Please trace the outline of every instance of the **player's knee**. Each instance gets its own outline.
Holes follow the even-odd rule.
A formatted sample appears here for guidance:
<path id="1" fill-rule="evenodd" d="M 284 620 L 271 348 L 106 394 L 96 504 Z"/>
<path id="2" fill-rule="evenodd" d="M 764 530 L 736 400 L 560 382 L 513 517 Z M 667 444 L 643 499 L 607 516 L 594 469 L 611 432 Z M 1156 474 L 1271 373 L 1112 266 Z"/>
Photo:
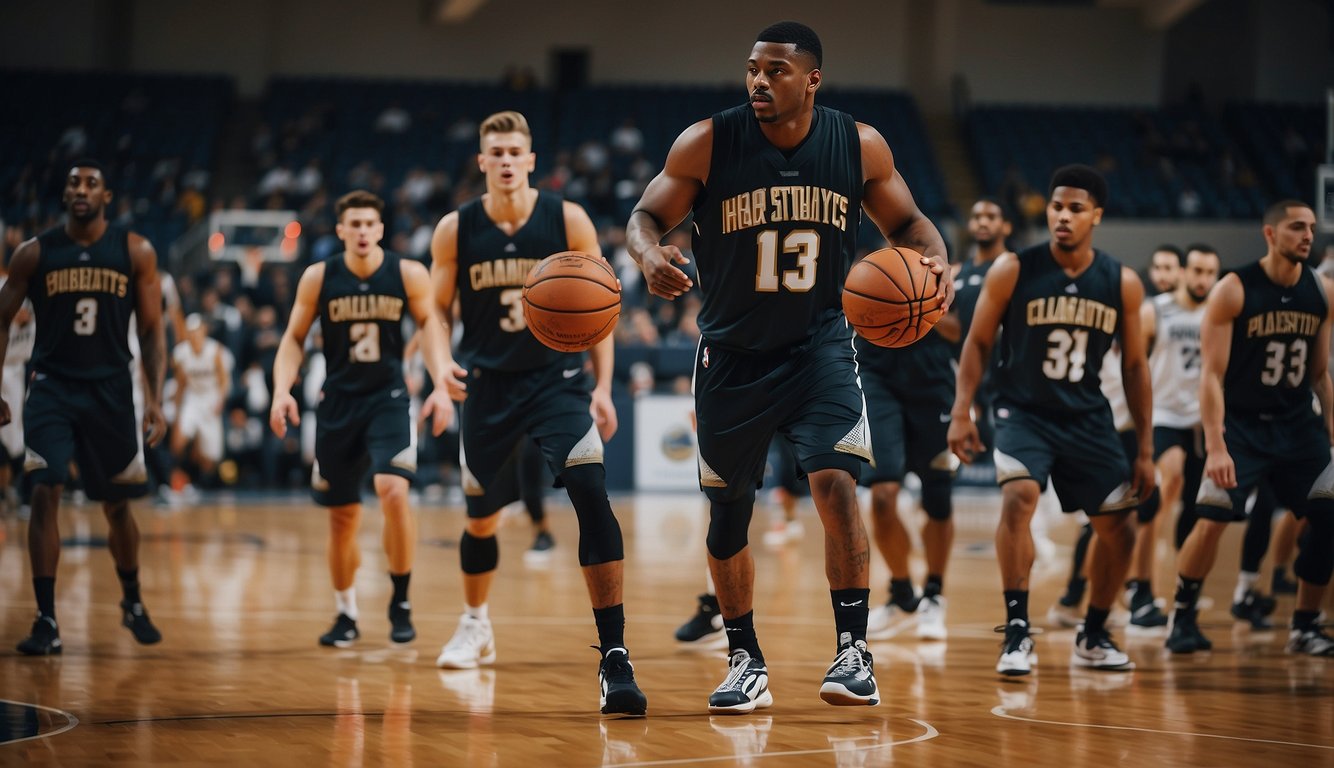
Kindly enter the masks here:
<path id="1" fill-rule="evenodd" d="M 383 508 L 406 509 L 410 484 L 407 478 L 398 475 L 388 474 L 375 474 L 373 479 L 375 492 Z"/>
<path id="2" fill-rule="evenodd" d="M 754 507 L 754 497 L 753 492 L 742 499 L 724 502 L 713 501 L 710 506 L 710 523 L 706 542 L 709 553 L 718 560 L 727 560 L 741 552 L 748 544 L 748 530 Z"/>
<path id="3" fill-rule="evenodd" d="M 952 492 L 951 478 L 948 472 L 927 471 L 922 478 L 922 505 L 928 517 L 933 520 L 949 520 L 952 515 Z"/>
<path id="4" fill-rule="evenodd" d="M 465 574 L 477 575 L 494 571 L 498 563 L 498 542 L 494 535 L 479 537 L 475 536 L 466 529 L 460 541 L 460 567 Z"/>
<path id="5" fill-rule="evenodd" d="M 478 538 L 494 537 L 499 527 L 500 519 L 501 516 L 498 510 L 483 517 L 469 517 L 465 525 L 466 532 Z"/>
<path id="6" fill-rule="evenodd" d="M 1334 502 L 1322 501 L 1312 503 L 1312 507 L 1307 514 L 1307 529 L 1303 536 L 1305 540 L 1294 565 L 1294 572 L 1302 579 L 1315 585 L 1324 586 L 1328 584 L 1334 571 Z"/>
<path id="7" fill-rule="evenodd" d="M 902 485 L 896 481 L 875 483 L 871 489 L 871 510 L 873 518 L 881 518 L 897 513 L 897 499 Z"/>
<path id="8" fill-rule="evenodd" d="M 111 502 L 105 502 L 102 506 L 105 517 L 109 524 L 113 526 L 125 525 L 130 519 L 130 511 L 127 499 Z"/>
<path id="9" fill-rule="evenodd" d="M 584 464 L 568 468 L 561 473 L 561 479 L 575 509 L 580 531 L 579 546 L 579 558 L 581 567 L 624 560 L 623 539 L 619 524 L 611 508 L 605 489 L 605 468 L 600 464 Z"/>

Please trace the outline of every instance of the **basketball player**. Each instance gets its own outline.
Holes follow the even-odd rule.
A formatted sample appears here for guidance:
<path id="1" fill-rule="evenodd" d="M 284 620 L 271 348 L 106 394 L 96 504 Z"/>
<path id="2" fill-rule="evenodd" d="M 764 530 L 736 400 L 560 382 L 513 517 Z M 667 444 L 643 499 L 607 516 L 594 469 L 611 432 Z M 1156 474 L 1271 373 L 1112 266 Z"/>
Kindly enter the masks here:
<path id="1" fill-rule="evenodd" d="M 1051 240 L 998 259 L 987 277 L 963 351 L 949 435 L 950 447 L 965 462 L 981 447 L 972 415 L 973 398 L 1000 327 L 1004 326 L 996 375 L 998 388 L 995 461 L 1002 492 L 1002 512 L 996 538 L 1007 616 L 1004 642 L 996 671 L 1007 676 L 1030 674 L 1034 658 L 1028 611 L 1029 578 L 1035 553 L 1029 524 L 1049 476 L 1065 511 L 1084 510 L 1097 534 L 1090 576 L 1090 599 L 1083 629 L 1077 633 L 1071 664 L 1098 669 L 1130 670 L 1134 663 L 1114 644 L 1105 623 L 1127 569 L 1134 541 L 1128 511 L 1153 490 L 1150 387 L 1139 314 L 1143 288 L 1136 274 L 1093 246 L 1092 239 L 1108 197 L 1104 177 L 1088 166 L 1072 165 L 1057 169 L 1050 182 L 1047 217 Z M 1097 375 L 1107 351 L 1118 337 L 1122 346 L 1122 378 L 1139 445 L 1131 474 Z"/>
<path id="2" fill-rule="evenodd" d="M 1189 245 L 1175 290 L 1154 297 L 1141 306 L 1141 325 L 1148 350 L 1153 404 L 1152 416 L 1155 460 L 1164 508 L 1188 497 L 1193 508 L 1203 469 L 1198 393 L 1200 372 L 1199 331 L 1204 312 L 1204 302 L 1219 277 L 1220 259 L 1215 249 L 1207 244 Z M 1168 617 L 1156 605 L 1151 584 L 1157 540 L 1157 515 L 1140 515 L 1125 601 L 1130 611 L 1129 628 L 1147 629 L 1166 626 Z"/>
<path id="3" fill-rule="evenodd" d="M 1006 241 L 1013 231 L 1013 223 L 1009 213 L 997 199 L 985 196 L 978 199 L 969 211 L 968 230 L 975 244 L 972 256 L 961 263 L 954 277 L 956 293 L 955 310 L 952 314 L 956 316 L 961 341 L 970 326 L 986 274 L 1001 254 L 1008 252 Z M 975 396 L 975 417 L 983 445 L 990 447 L 993 443 L 994 421 L 991 405 L 994 398 L 994 388 L 990 374 L 990 364 Z"/>
<path id="4" fill-rule="evenodd" d="M 1201 587 L 1215 560 L 1218 543 L 1229 522 L 1245 519 L 1245 500 L 1262 477 L 1267 477 L 1278 500 L 1308 521 L 1308 538 L 1294 566 L 1299 585 L 1287 651 L 1327 657 L 1334 654 L 1334 640 L 1316 622 L 1334 564 L 1334 467 L 1331 463 L 1331 386 L 1327 370 L 1333 306 L 1328 299 L 1330 287 L 1306 265 L 1314 235 L 1315 214 L 1306 203 L 1284 199 L 1265 211 L 1263 231 L 1268 251 L 1261 259 L 1222 278 L 1206 301 L 1201 330 L 1202 363 L 1200 409 L 1206 449 L 1205 475 L 1197 501 L 1198 519 L 1180 552 L 1176 610 L 1166 646 L 1172 653 L 1187 654 L 1213 647 L 1199 629 L 1195 611 Z M 1312 391 L 1319 400 L 1320 415 L 1312 411 Z"/>
<path id="5" fill-rule="evenodd" d="M 711 713 L 741 713 L 772 705 L 767 669 L 752 621 L 754 566 L 748 543 L 748 527 L 770 437 L 777 431 L 791 439 L 825 530 L 826 570 L 835 617 L 837 653 L 822 683 L 821 698 L 835 705 L 875 705 L 880 698 L 865 640 L 869 593 L 869 546 L 856 503 L 856 477 L 871 456 L 864 402 L 857 380 L 849 327 L 841 311 L 841 288 L 856 253 L 856 228 L 862 207 L 889 241 L 920 251 L 938 275 L 948 268 L 941 236 L 916 205 L 881 134 L 847 115 L 814 104 L 821 81 L 822 48 L 817 34 L 802 24 L 781 21 L 760 32 L 746 62 L 748 103 L 687 127 L 671 148 L 663 171 L 651 181 L 627 224 L 627 246 L 652 294 L 672 301 L 694 286 L 679 266 L 689 262 L 677 247 L 659 245 L 666 234 L 693 211 L 693 243 L 702 294 L 694 385 L 701 487 L 711 503 L 708 559 L 730 648 L 728 675 L 708 699 Z M 944 281 L 942 302 L 947 307 L 954 287 Z"/>
<path id="6" fill-rule="evenodd" d="M 368 192 L 357 189 L 336 201 L 336 233 L 346 251 L 307 268 L 299 281 L 292 311 L 273 364 L 274 390 L 269 426 L 281 440 L 289 427 L 301 425 L 300 411 L 291 391 L 303 359 L 303 347 L 313 321 L 319 318 L 327 371 L 316 413 L 315 459 L 311 487 L 315 503 L 329 508 L 331 528 L 328 557 L 338 613 L 332 628 L 318 639 L 322 646 L 349 647 L 360 637 L 354 583 L 361 556 L 356 539 L 361 517 L 360 487 L 369 468 L 385 520 L 383 538 L 393 591 L 388 611 L 391 643 L 407 643 L 415 638 L 408 592 L 416 542 L 416 525 L 409 507 L 408 492 L 416 471 L 417 445 L 403 371 L 403 321 L 405 313 L 422 331 L 421 349 L 426 368 L 437 388 L 422 403 L 421 419 L 433 419 L 433 434 L 442 434 L 454 415 L 444 382 L 450 375 L 443 328 L 436 319 L 427 270 L 420 263 L 381 249 L 383 200 Z"/>
<path id="7" fill-rule="evenodd" d="M 586 212 L 576 204 L 529 186 L 535 162 L 530 129 L 523 115 L 509 110 L 491 115 L 481 124 L 478 164 L 486 180 L 486 193 L 443 217 L 432 240 L 434 294 L 440 308 L 450 308 L 457 295 L 463 329 L 457 353 L 471 387 L 453 378 L 448 382 L 457 399 L 466 395 L 461 410 L 461 463 L 468 519 L 460 544 L 465 607 L 457 629 L 436 660 L 441 668 L 470 668 L 493 663 L 496 655 L 487 602 L 498 561 L 496 534 L 502 508 L 519 497 L 512 463 L 520 441 L 535 439 L 558 484 L 566 488 L 579 523 L 579 555 L 600 641 L 601 711 L 605 714 L 644 715 L 648 702 L 635 681 L 624 638 L 622 533 L 606 494 L 602 444 L 616 432 L 617 418 L 610 398 L 614 342 L 610 336 L 589 350 L 596 380 L 590 397 L 582 355 L 557 352 L 541 344 L 526 327 L 521 303 L 522 285 L 531 267 L 550 254 L 570 250 L 601 256 L 596 231 Z"/>
<path id="8" fill-rule="evenodd" d="M 230 387 L 228 354 L 222 345 L 208 336 L 208 328 L 199 314 L 191 314 L 185 321 L 186 338 L 173 348 L 172 359 L 176 382 L 175 403 L 176 422 L 170 438 L 171 452 L 179 464 L 189 448 L 193 447 L 190 456 L 203 478 L 211 476 L 223 454 L 222 408 Z"/>
<path id="9" fill-rule="evenodd" d="M 5 449 L 4 461 L 0 465 L 0 487 L 3 491 L 6 507 L 17 512 L 20 502 L 13 475 L 14 468 L 21 466 L 24 455 L 24 440 L 22 416 L 24 399 L 26 394 L 27 365 L 32 356 L 35 336 L 31 302 L 25 298 L 10 325 L 8 345 L 4 356 L 3 391 L 0 395 L 12 407 L 11 421 L 0 427 L 0 443 Z M 7 278 L 7 271 L 0 275 L 0 286 Z"/>
<path id="10" fill-rule="evenodd" d="M 137 314 L 146 399 L 143 429 L 151 446 L 166 434 L 160 399 L 166 359 L 156 252 L 147 239 L 106 221 L 105 210 L 113 196 L 100 163 L 79 159 L 67 174 L 63 199 L 68 215 L 65 223 L 23 243 L 12 257 L 8 279 L 0 290 L 0 358 L 7 349 L 11 324 L 25 297 L 32 301 L 36 328 L 32 379 L 23 413 L 26 445 L 25 467 L 33 483 L 28 541 L 38 613 L 30 634 L 17 645 L 27 655 L 59 654 L 62 650 L 54 604 L 55 578 L 60 550 L 57 509 L 71 460 L 76 460 L 88 499 L 100 500 L 110 528 L 108 543 L 122 587 L 122 622 L 142 645 L 162 640 L 143 605 L 138 578 L 139 532 L 127 501 L 146 493 L 146 476 L 132 402 L 128 332 L 131 313 Z M 11 420 L 10 404 L 0 401 L 0 424 Z"/>
<path id="11" fill-rule="evenodd" d="M 943 328 L 939 322 L 926 337 L 903 349 L 881 348 L 858 336 L 855 340 L 859 375 L 865 395 L 875 462 L 861 473 L 860 484 L 871 489 L 872 536 L 891 573 L 888 602 L 871 611 L 867 622 L 869 639 L 890 638 L 909 616 L 916 614 L 918 639 L 945 640 L 943 577 L 953 539 L 951 482 L 959 461 L 949 450 L 947 435 L 955 378 L 952 343 L 958 339 L 957 317 L 950 317 Z M 914 472 L 921 482 L 921 505 L 928 516 L 921 533 L 928 573 L 919 599 L 915 595 L 909 572 L 910 537 L 898 513 L 898 497 L 906 471 Z"/>
<path id="12" fill-rule="evenodd" d="M 1174 292 L 1179 285 L 1182 271 L 1186 264 L 1185 256 L 1181 250 L 1173 245 L 1165 244 L 1159 246 L 1152 254 L 1149 269 L 1150 283 L 1155 295 Z"/>

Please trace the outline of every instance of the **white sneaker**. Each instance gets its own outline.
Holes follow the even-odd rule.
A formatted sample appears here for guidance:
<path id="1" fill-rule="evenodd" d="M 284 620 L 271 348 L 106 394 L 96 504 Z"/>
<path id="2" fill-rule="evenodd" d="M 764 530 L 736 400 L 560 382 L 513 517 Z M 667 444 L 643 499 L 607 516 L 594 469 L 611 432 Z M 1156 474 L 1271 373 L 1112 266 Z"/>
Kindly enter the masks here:
<path id="1" fill-rule="evenodd" d="M 1048 623 L 1057 627 L 1071 629 L 1079 627 L 1083 622 L 1083 616 L 1078 606 L 1067 606 L 1057 601 L 1049 610 L 1047 616 Z"/>
<path id="2" fill-rule="evenodd" d="M 1305 654 L 1315 656 L 1334 656 L 1334 638 L 1324 632 L 1322 628 L 1318 626 L 1304 630 L 1294 629 L 1290 630 L 1290 637 L 1286 647 L 1287 652 L 1293 654 Z"/>
<path id="3" fill-rule="evenodd" d="M 800 520 L 795 519 L 788 521 L 781 521 L 774 524 L 772 528 L 764 533 L 763 541 L 766 546 L 772 548 L 780 548 L 789 543 L 797 541 L 804 537 L 804 527 Z"/>
<path id="4" fill-rule="evenodd" d="M 868 614 L 867 635 L 867 640 L 885 640 L 896 636 L 906 629 L 915 620 L 916 615 L 905 611 L 893 602 L 870 609 Z"/>
<path id="5" fill-rule="evenodd" d="M 493 632 L 489 620 L 479 619 L 463 614 L 460 619 L 459 626 L 438 657 L 436 663 L 438 667 L 448 669 L 470 669 L 494 663 L 496 656 Z"/>
<path id="6" fill-rule="evenodd" d="M 1074 652 L 1071 657 L 1071 665 L 1109 671 L 1129 671 L 1134 669 L 1135 665 L 1126 654 L 1117 647 L 1107 632 L 1088 634 L 1081 630 L 1076 635 Z"/>
<path id="7" fill-rule="evenodd" d="M 1029 626 L 1019 619 L 1015 619 L 1009 625 L 997 629 L 1005 633 L 1005 638 L 996 668 L 998 673 L 1008 676 L 1021 676 L 1030 674 L 1037 661 Z"/>
<path id="8" fill-rule="evenodd" d="M 919 603 L 916 610 L 917 622 L 916 634 L 918 639 L 944 641 L 947 636 L 947 630 L 945 624 L 945 611 L 946 601 L 944 597 L 939 595 L 924 597 Z"/>
<path id="9" fill-rule="evenodd" d="M 752 658 L 745 649 L 736 649 L 729 655 L 729 671 L 724 680 L 708 698 L 708 707 L 710 714 L 743 714 L 772 706 L 773 698 L 769 690 L 767 668 L 764 664 Z"/>

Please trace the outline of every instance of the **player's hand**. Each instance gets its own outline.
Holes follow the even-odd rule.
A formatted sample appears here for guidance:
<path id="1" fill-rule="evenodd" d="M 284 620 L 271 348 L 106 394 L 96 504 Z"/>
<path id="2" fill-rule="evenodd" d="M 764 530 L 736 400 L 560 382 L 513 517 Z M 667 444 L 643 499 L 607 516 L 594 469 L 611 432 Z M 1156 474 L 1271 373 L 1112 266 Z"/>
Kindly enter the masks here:
<path id="1" fill-rule="evenodd" d="M 590 411 L 603 443 L 609 441 L 616 432 L 618 427 L 618 418 L 609 393 L 601 390 L 595 389 L 592 394 Z"/>
<path id="2" fill-rule="evenodd" d="M 434 383 L 437 389 L 443 386 L 448 394 L 449 398 L 456 402 L 462 402 L 466 400 L 467 394 L 467 386 L 464 380 L 468 372 L 451 359 L 445 365 L 446 373 L 443 382 L 438 381 Z"/>
<path id="3" fill-rule="evenodd" d="M 429 417 L 432 421 L 432 435 L 438 437 L 448 429 L 454 417 L 454 405 L 447 393 L 438 388 L 433 390 L 423 403 L 420 414 L 421 419 L 424 423 Z"/>
<path id="4" fill-rule="evenodd" d="M 1227 450 L 1225 448 L 1207 453 L 1204 471 L 1206 475 L 1214 484 L 1223 489 L 1231 489 L 1237 487 L 1234 461 Z"/>
<path id="5" fill-rule="evenodd" d="M 964 464 L 971 464 L 975 455 L 986 450 L 982 442 L 976 425 L 971 416 L 952 416 L 947 435 L 947 441 L 950 449 Z"/>
<path id="6" fill-rule="evenodd" d="M 672 300 L 690 290 L 693 284 L 687 275 L 675 266 L 688 264 L 690 260 L 684 256 L 677 247 L 668 245 L 651 248 L 644 252 L 640 266 L 645 278 L 646 286 L 651 294 L 668 300 Z"/>
<path id="7" fill-rule="evenodd" d="M 160 404 L 150 402 L 145 405 L 143 424 L 143 429 L 145 436 L 145 445 L 152 447 L 157 446 L 165 437 L 167 433 L 167 423 Z"/>
<path id="8" fill-rule="evenodd" d="M 1146 502 L 1156 487 L 1156 468 L 1151 457 L 1143 454 L 1138 454 L 1133 464 L 1132 489 L 1140 503 Z"/>
<path id="9" fill-rule="evenodd" d="M 954 283 L 951 273 L 951 266 L 944 254 L 939 254 L 933 257 L 922 257 L 921 263 L 929 268 L 938 278 L 937 296 L 947 312 L 954 298 Z"/>
<path id="10" fill-rule="evenodd" d="M 288 392 L 280 392 L 275 394 L 271 407 L 269 423 L 272 430 L 277 437 L 285 438 L 288 425 L 298 426 L 300 422 L 300 414 L 294 397 Z"/>
<path id="11" fill-rule="evenodd" d="M 0 398 L 0 426 L 8 425 L 12 421 L 12 416 L 10 408 L 7 402 Z"/>

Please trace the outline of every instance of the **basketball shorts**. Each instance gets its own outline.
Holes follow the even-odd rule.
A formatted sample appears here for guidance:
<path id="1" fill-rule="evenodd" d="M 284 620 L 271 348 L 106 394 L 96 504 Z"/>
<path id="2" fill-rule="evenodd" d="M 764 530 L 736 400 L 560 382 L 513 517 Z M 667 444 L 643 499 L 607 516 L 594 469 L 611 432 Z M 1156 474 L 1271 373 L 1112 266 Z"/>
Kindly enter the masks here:
<path id="1" fill-rule="evenodd" d="M 460 459 L 464 494 L 471 498 L 467 513 L 472 517 L 487 517 L 521 497 L 517 477 L 518 445 L 530 436 L 540 448 L 543 457 L 559 485 L 561 472 L 572 466 L 603 463 L 603 445 L 590 413 L 590 382 L 582 367 L 566 368 L 559 364 L 542 368 L 516 372 L 472 368 L 467 379 L 469 393 L 461 408 L 460 438 L 461 442 Z"/>
<path id="2" fill-rule="evenodd" d="M 861 369 L 861 385 L 865 394 L 874 456 L 874 464 L 862 472 L 860 483 L 866 487 L 881 482 L 901 483 L 907 470 L 921 476 L 931 470 L 953 473 L 957 469 L 959 461 L 948 448 L 947 435 L 954 392 L 952 388 L 935 387 L 909 395 L 888 385 L 874 372 Z"/>
<path id="3" fill-rule="evenodd" d="M 24 413 L 24 433 L 26 442 L 25 469 L 35 484 L 62 485 L 67 481 L 71 459 L 77 464 L 87 498 L 98 501 L 117 501 L 144 496 L 147 490 L 146 470 L 139 440 L 141 429 L 132 406 L 132 385 L 128 370 L 122 374 L 99 380 L 66 379 L 42 373 L 33 376 Z"/>
<path id="4" fill-rule="evenodd" d="M 185 440 L 195 440 L 197 449 L 204 458 L 213 462 L 221 461 L 223 451 L 223 419 L 216 400 L 194 397 L 187 393 L 182 400 L 180 412 L 177 416 L 176 426 Z"/>
<path id="5" fill-rule="evenodd" d="M 1002 402 L 995 405 L 996 433 L 995 463 L 998 484 L 1003 485 L 1014 480 L 1033 479 L 1044 491 L 1050 478 L 1064 512 L 1082 511 L 1091 516 L 1130 510 L 1138 504 L 1129 483 L 1129 464 L 1113 422 L 1110 408 L 1080 413 L 1039 413 Z"/>
<path id="6" fill-rule="evenodd" d="M 872 459 L 863 394 L 857 380 L 851 341 L 835 336 L 807 348 L 768 355 L 751 355 L 723 350 L 702 339 L 696 353 L 693 384 L 698 428 L 700 486 L 712 501 L 734 501 L 752 492 L 761 483 L 769 441 L 778 432 L 791 442 L 799 469 L 805 474 L 824 469 L 843 469 L 857 479 L 864 463 Z"/>
<path id="7" fill-rule="evenodd" d="M 795 497 L 805 497 L 810 495 L 809 482 L 798 466 L 795 452 L 790 442 L 780 434 L 775 434 L 770 443 L 768 454 L 768 462 L 765 475 L 764 484 L 770 487 L 782 488 Z"/>
<path id="8" fill-rule="evenodd" d="M 1246 499 L 1265 477 L 1281 505 L 1290 508 L 1296 517 L 1303 517 L 1310 509 L 1312 500 L 1334 500 L 1334 466 L 1329 439 L 1320 417 L 1308 411 L 1299 414 L 1285 418 L 1266 418 L 1258 414 L 1226 414 L 1224 422 L 1226 447 L 1235 464 L 1236 488 L 1222 489 L 1206 476 L 1201 483 L 1196 506 L 1199 517 L 1224 522 L 1246 520 Z"/>
<path id="9" fill-rule="evenodd" d="M 364 394 L 342 394 L 325 391 L 316 409 L 315 461 L 312 472 L 312 496 L 318 505 L 337 506 L 360 503 L 361 488 L 367 469 L 374 474 L 398 475 L 413 483 L 417 466 L 416 430 L 409 413 L 409 398 L 403 387 L 387 391 Z"/>
<path id="10" fill-rule="evenodd" d="M 1202 459 L 1204 454 L 1203 445 L 1203 437 L 1201 429 L 1198 425 L 1193 427 L 1181 428 L 1156 426 L 1153 428 L 1154 454 L 1155 462 L 1170 449 L 1177 447 L 1183 449 L 1186 459 L 1197 458 Z"/>
<path id="11" fill-rule="evenodd" d="M 26 375 L 25 364 L 4 365 L 3 384 L 0 388 L 0 395 L 9 406 L 12 420 L 0 428 L 0 443 L 4 448 L 9 459 L 18 459 L 24 455 L 24 440 L 23 417 L 26 388 Z"/>

